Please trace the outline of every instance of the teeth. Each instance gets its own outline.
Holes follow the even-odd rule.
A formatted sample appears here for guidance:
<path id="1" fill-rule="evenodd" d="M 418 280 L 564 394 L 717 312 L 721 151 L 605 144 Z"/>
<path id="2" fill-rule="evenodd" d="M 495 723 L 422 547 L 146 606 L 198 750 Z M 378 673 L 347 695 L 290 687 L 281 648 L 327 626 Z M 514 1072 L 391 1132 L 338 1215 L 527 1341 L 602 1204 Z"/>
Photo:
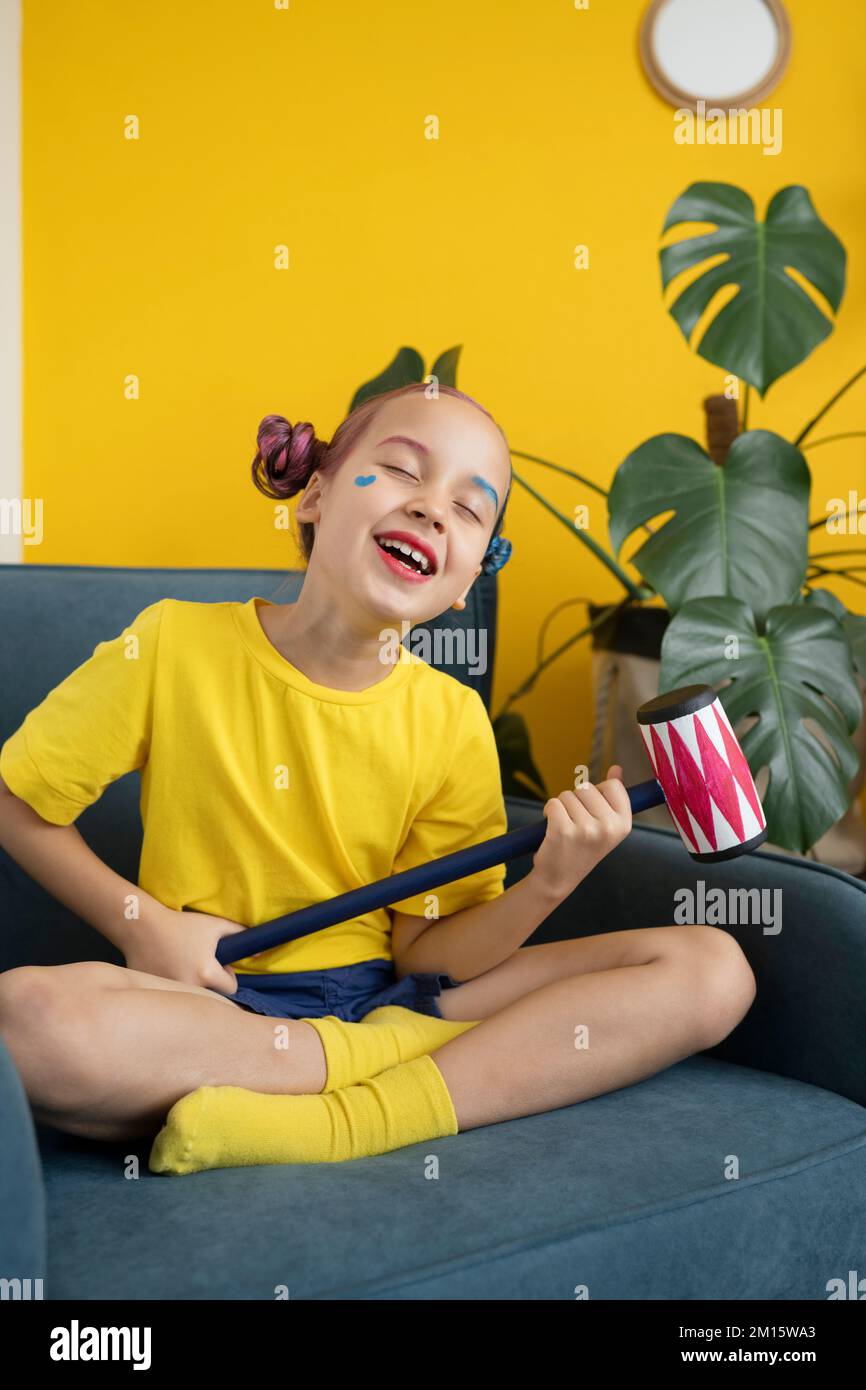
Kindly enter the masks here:
<path id="1" fill-rule="evenodd" d="M 430 572 L 429 561 L 424 553 L 413 549 L 406 543 L 389 538 L 379 539 L 378 543 L 381 547 L 399 551 L 406 555 L 410 556 L 418 562 L 421 572 L 426 573 Z"/>

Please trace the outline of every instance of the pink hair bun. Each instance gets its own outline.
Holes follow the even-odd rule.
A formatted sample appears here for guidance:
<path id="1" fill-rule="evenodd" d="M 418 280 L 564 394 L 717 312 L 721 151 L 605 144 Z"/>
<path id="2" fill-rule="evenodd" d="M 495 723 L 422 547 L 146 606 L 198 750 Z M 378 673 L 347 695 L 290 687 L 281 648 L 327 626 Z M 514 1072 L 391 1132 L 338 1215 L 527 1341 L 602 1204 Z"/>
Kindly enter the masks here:
<path id="1" fill-rule="evenodd" d="M 312 425 L 306 421 L 293 425 L 281 415 L 268 415 L 261 421 L 257 434 L 258 450 L 252 464 L 252 475 L 255 485 L 268 496 L 283 498 L 290 497 L 305 487 L 310 475 L 319 463 L 327 445 L 317 439 Z"/>

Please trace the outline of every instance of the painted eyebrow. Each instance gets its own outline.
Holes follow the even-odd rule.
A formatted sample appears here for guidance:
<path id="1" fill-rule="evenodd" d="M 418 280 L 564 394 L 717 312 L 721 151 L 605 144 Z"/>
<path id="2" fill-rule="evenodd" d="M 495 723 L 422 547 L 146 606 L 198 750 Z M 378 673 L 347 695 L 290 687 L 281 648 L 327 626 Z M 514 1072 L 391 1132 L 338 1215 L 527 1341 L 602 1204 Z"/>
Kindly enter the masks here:
<path id="1" fill-rule="evenodd" d="M 403 444 L 415 450 L 425 458 L 429 458 L 431 452 L 425 444 L 406 436 L 396 435 L 384 439 L 375 447 L 380 447 L 389 443 Z M 495 507 L 498 511 L 499 499 L 495 489 L 484 479 L 477 474 L 465 480 L 471 482 L 478 488 L 491 495 Z"/>
<path id="2" fill-rule="evenodd" d="M 400 435 L 394 435 L 382 440 L 376 447 L 380 447 L 385 444 L 390 443 L 398 443 L 406 445 L 414 449 L 426 457 L 429 457 L 430 451 L 426 445 L 409 437 Z"/>

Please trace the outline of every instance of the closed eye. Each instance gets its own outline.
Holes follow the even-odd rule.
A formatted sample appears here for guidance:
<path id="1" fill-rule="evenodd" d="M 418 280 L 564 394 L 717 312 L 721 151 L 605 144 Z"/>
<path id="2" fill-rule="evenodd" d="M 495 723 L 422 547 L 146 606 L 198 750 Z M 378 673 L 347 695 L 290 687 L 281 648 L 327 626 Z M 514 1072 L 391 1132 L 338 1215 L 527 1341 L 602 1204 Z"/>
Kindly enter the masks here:
<path id="1" fill-rule="evenodd" d="M 419 481 L 416 476 L 412 474 L 408 471 L 396 465 L 382 465 L 389 470 L 397 472 L 415 481 Z M 458 504 L 476 520 L 480 522 L 480 519 L 477 514 L 464 504 Z"/>
<path id="2" fill-rule="evenodd" d="M 395 465 L 384 465 L 391 471 L 395 471 L 413 479 L 413 480 L 418 481 L 418 479 L 412 474 L 406 470 Z"/>

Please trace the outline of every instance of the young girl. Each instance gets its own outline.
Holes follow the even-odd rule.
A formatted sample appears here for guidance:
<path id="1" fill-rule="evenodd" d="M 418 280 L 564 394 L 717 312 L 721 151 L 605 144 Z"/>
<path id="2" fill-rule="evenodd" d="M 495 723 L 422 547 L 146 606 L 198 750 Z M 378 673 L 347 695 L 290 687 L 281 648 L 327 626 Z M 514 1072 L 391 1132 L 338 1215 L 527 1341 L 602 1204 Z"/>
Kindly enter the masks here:
<path id="1" fill-rule="evenodd" d="M 351 413 L 326 446 L 309 426 L 268 415 L 260 427 L 252 479 L 271 498 L 301 497 L 296 514 L 308 569 L 297 602 L 154 602 L 48 695 L 0 749 L 0 843 L 29 874 L 119 947 L 127 967 L 97 962 L 13 969 L 0 976 L 0 1026 L 39 1120 L 69 1132 L 110 1139 L 158 1133 L 149 1158 L 152 1171 L 178 1173 L 238 1164 L 339 1161 L 563 1106 L 639 1081 L 727 1036 L 753 1002 L 755 977 L 733 936 L 703 925 L 610 930 L 573 940 L 526 947 L 527 937 L 631 829 L 630 802 L 615 765 L 604 782 L 566 791 L 543 806 L 548 829 L 528 875 L 505 891 L 503 864 L 222 968 L 213 954 L 220 938 L 499 834 L 507 828 L 493 731 L 478 693 L 399 644 L 408 629 L 464 602 L 476 576 L 505 564 L 511 546 L 500 534 L 512 477 L 507 440 L 489 413 L 457 389 L 413 384 L 368 400 Z M 138 886 L 115 874 L 92 853 L 71 823 L 115 777 L 141 768 L 143 840 Z"/>

